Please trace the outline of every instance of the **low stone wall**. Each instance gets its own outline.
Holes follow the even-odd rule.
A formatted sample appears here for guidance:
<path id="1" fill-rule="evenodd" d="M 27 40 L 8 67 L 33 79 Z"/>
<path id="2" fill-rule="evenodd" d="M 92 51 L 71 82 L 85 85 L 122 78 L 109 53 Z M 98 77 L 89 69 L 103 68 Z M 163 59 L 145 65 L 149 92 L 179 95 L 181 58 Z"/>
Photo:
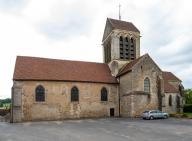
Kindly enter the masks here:
<path id="1" fill-rule="evenodd" d="M 10 109 L 0 109 L 0 122 L 9 122 L 10 120 Z"/>

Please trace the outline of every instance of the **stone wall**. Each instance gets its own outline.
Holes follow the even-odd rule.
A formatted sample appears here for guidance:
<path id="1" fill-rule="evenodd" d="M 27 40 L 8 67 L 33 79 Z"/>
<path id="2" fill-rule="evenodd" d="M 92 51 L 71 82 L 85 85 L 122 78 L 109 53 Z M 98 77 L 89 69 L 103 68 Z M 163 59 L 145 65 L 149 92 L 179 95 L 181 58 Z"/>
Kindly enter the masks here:
<path id="1" fill-rule="evenodd" d="M 115 116 L 119 116 L 118 105 L 118 86 L 114 84 L 89 83 L 71 82 L 64 82 L 42 81 L 15 81 L 13 88 L 13 113 L 12 111 L 13 122 L 27 121 L 40 120 L 53 120 L 72 119 L 77 118 L 100 117 L 110 117 L 110 108 L 115 108 Z M 35 102 L 35 90 L 38 85 L 44 86 L 45 90 L 45 102 Z M 76 86 L 79 90 L 79 102 L 71 102 L 70 92 L 73 86 Z M 101 102 L 101 98 L 100 93 L 102 87 L 106 87 L 108 91 L 108 102 Z M 16 104 L 18 100 L 18 104 Z"/>
<path id="2" fill-rule="evenodd" d="M 158 109 L 159 102 L 158 97 L 157 77 L 161 75 L 161 71 L 159 68 L 147 54 L 146 56 L 141 59 L 132 69 L 132 71 L 120 77 L 120 85 L 121 105 L 121 114 L 124 116 L 129 116 L 131 117 L 140 116 L 143 111 L 153 109 Z M 148 77 L 150 81 L 150 93 L 148 94 L 144 93 L 144 80 L 147 76 Z M 127 107 L 123 105 L 127 103 Z"/>
<path id="3" fill-rule="evenodd" d="M 183 110 L 183 103 L 184 105 L 183 98 L 179 95 L 181 94 L 175 93 L 165 93 L 165 107 L 163 108 L 163 112 L 164 111 L 171 114 L 172 113 L 177 113 L 181 112 L 182 114 Z M 178 109 L 177 104 L 176 97 L 179 96 L 180 98 L 180 106 Z M 169 98 L 170 94 L 172 97 L 172 105 L 169 105 Z"/>
<path id="4" fill-rule="evenodd" d="M 110 69 L 111 73 L 113 76 L 117 76 L 117 75 L 122 68 L 123 67 L 128 63 L 131 61 L 123 60 L 113 60 L 109 63 L 108 64 L 108 65 Z"/>

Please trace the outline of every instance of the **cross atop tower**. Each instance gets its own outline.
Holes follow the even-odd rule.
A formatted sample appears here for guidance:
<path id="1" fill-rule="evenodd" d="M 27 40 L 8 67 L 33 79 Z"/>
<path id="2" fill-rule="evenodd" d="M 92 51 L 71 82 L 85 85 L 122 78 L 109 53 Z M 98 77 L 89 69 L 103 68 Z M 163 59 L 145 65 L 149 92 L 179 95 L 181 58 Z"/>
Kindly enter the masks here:
<path id="1" fill-rule="evenodd" d="M 119 20 L 121 20 L 121 4 L 119 2 Z"/>

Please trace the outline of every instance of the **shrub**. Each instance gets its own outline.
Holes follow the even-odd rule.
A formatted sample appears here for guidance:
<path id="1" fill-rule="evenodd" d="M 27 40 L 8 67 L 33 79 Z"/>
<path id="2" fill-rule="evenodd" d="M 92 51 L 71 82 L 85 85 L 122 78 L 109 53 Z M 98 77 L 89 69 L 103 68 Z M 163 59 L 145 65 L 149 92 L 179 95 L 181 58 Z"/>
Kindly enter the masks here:
<path id="1" fill-rule="evenodd" d="M 174 113 L 170 113 L 169 116 L 172 117 L 176 117 L 176 114 Z"/>
<path id="2" fill-rule="evenodd" d="M 185 113 L 183 113 L 182 117 L 185 118 L 187 118 L 189 116 Z"/>
<path id="3" fill-rule="evenodd" d="M 192 113 L 192 104 L 186 104 L 185 106 L 184 104 L 183 112 L 186 113 Z"/>
<path id="4" fill-rule="evenodd" d="M 8 114 L 9 112 L 10 114 L 10 109 L 0 109 L 0 116 L 4 116 Z"/>

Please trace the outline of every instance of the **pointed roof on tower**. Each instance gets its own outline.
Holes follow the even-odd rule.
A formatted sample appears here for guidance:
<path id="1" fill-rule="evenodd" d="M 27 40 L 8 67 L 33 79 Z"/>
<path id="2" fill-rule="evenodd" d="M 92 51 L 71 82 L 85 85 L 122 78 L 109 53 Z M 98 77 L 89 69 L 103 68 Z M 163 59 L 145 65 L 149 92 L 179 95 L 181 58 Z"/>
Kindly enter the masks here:
<path id="1" fill-rule="evenodd" d="M 104 32 L 102 41 L 104 41 L 107 37 L 112 31 L 112 30 L 116 29 L 130 31 L 138 33 L 140 33 L 140 32 L 134 24 L 130 22 L 120 20 L 109 18 L 107 18 L 105 27 L 105 31 Z"/>
<path id="2" fill-rule="evenodd" d="M 125 21 L 113 19 L 111 18 L 107 18 L 107 21 L 108 19 L 111 24 L 113 28 L 114 29 L 118 29 L 130 31 L 137 32 L 141 33 L 140 32 L 133 23 Z"/>

